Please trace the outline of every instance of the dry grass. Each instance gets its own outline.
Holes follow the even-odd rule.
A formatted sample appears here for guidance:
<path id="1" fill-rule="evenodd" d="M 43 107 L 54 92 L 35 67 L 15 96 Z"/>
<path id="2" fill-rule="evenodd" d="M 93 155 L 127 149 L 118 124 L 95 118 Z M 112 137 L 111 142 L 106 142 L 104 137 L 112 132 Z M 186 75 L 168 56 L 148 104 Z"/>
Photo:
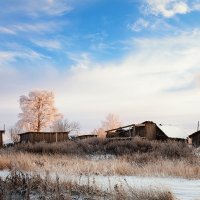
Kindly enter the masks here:
<path id="1" fill-rule="evenodd" d="M 4 180 L 0 178 L 0 199 L 4 200 L 13 199 L 18 200 L 25 199 L 39 199 L 57 200 L 86 199 L 99 199 L 122 200 L 120 199 L 129 200 L 161 200 L 173 200 L 174 198 L 171 192 L 158 189 L 160 188 L 142 189 L 133 188 L 127 185 L 126 189 L 120 185 L 115 185 L 114 189 L 106 192 L 100 190 L 94 183 L 92 186 L 88 184 L 81 185 L 75 182 L 69 181 L 61 182 L 57 176 L 55 180 L 51 180 L 47 173 L 44 179 L 37 175 L 31 175 L 23 173 L 19 171 L 12 171 Z"/>
<path id="2" fill-rule="evenodd" d="M 192 154 L 192 149 L 183 143 L 170 141 L 166 142 L 150 141 L 136 138 L 132 141 L 119 141 L 94 139 L 79 141 L 78 142 L 70 141 L 65 143 L 49 144 L 45 143 L 31 144 L 21 144 L 11 148 L 1 150 L 0 155 L 0 169 L 15 169 L 27 171 L 48 171 L 62 173 L 72 175 L 86 175 L 90 174 L 99 175 L 118 175 L 163 176 L 172 176 L 196 179 L 200 179 L 200 157 L 196 156 Z"/>
<path id="3" fill-rule="evenodd" d="M 200 166 L 199 161 L 195 160 L 193 161 L 185 158 L 172 160 L 168 159 L 161 158 L 159 159 L 151 157 L 148 153 L 144 154 L 136 153 L 134 155 L 113 157 L 110 159 L 105 159 L 95 160 L 85 157 L 72 156 L 56 154 L 52 155 L 44 155 L 22 152 L 12 152 L 2 151 L 0 155 L 0 168 L 3 169 L 7 168 L 10 169 L 18 169 L 18 170 L 42 172 L 48 171 L 55 172 L 72 175 L 86 175 L 90 174 L 99 175 L 129 175 L 152 176 L 174 176 L 179 177 L 199 179 L 200 177 Z"/>
<path id="4" fill-rule="evenodd" d="M 121 186 L 116 185 L 115 187 L 115 191 L 113 194 L 113 199 L 120 200 L 124 199 L 127 200 L 173 200 L 175 199 L 172 194 L 171 192 L 159 189 L 159 188 L 144 189 L 140 189 L 134 188 L 129 187 L 129 189 L 128 191 L 126 190 Z"/>

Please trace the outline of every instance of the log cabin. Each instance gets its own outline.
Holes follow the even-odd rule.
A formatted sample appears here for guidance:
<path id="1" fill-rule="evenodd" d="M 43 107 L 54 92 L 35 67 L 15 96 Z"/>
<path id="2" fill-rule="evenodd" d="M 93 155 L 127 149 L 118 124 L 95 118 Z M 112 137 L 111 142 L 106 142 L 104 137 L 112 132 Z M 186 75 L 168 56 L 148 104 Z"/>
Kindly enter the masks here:
<path id="1" fill-rule="evenodd" d="M 69 139 L 68 134 L 70 133 L 68 132 L 27 132 L 19 134 L 20 138 L 20 142 L 22 143 L 26 143 L 28 142 L 32 143 L 43 142 L 51 143 L 58 142 L 63 142 Z"/>

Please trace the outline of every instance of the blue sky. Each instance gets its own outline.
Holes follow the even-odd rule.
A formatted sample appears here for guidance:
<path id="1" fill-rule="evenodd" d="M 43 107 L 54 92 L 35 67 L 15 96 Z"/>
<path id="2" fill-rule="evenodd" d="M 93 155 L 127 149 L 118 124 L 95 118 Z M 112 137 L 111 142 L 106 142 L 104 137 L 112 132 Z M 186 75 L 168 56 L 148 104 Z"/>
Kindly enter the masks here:
<path id="1" fill-rule="evenodd" d="M 83 131 L 89 131 L 98 126 L 107 113 L 114 113 L 120 116 L 124 123 L 131 123 L 146 120 L 153 120 L 160 123 L 175 124 L 179 125 L 190 131 L 194 130 L 199 119 L 198 109 L 200 82 L 200 20 L 200 0 L 92 0 L 9 0 L 0 2 L 1 11 L 0 16 L 0 90 L 1 94 L 0 105 L 0 124 L 6 123 L 10 127 L 17 121 L 17 115 L 20 111 L 18 102 L 19 96 L 35 89 L 46 89 L 54 91 L 56 96 L 56 103 L 60 111 L 70 120 L 75 120 L 80 122 Z"/>

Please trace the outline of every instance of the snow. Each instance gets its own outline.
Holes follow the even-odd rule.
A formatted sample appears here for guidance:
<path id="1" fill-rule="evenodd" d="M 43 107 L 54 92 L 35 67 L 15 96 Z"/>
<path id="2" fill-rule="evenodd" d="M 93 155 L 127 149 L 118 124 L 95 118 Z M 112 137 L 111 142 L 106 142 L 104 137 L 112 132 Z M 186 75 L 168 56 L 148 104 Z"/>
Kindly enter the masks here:
<path id="1" fill-rule="evenodd" d="M 157 124 L 157 125 L 168 137 L 173 138 L 181 138 L 185 139 L 189 136 L 188 135 L 184 130 L 179 127 L 171 125 L 169 125 Z"/>
<path id="2" fill-rule="evenodd" d="M 5 178 L 11 173 L 7 170 L 0 170 L 0 176 L 1 178 Z"/>
<path id="3" fill-rule="evenodd" d="M 98 176 L 94 175 L 84 176 L 80 176 L 65 174 L 60 174 L 50 173 L 49 175 L 51 176 L 52 180 L 55 180 L 57 175 L 58 175 L 61 181 L 75 181 L 81 185 L 87 185 L 88 183 L 97 185 L 100 188 L 104 191 L 109 191 L 113 189 L 116 184 L 124 186 L 125 189 L 131 187 L 142 189 L 148 188 L 157 188 L 163 190 L 168 190 L 172 192 L 177 199 L 182 200 L 200 200 L 200 180 L 192 180 L 180 178 L 171 177 L 167 178 L 159 177 L 154 177 L 120 176 Z M 0 171 L 0 177 L 5 178 L 9 173 L 9 171 L 3 170 L 5 171 Z M 46 174 L 40 174 L 43 178 Z"/>
<path id="4" fill-rule="evenodd" d="M 179 178 L 169 178 L 147 177 L 125 176 L 89 176 L 89 181 L 92 185 L 95 179 L 95 184 L 101 188 L 102 190 L 107 191 L 111 188 L 113 188 L 117 184 L 121 184 L 125 187 L 123 188 L 127 188 L 130 186 L 141 189 L 150 188 L 154 188 L 154 187 L 159 189 L 164 190 L 164 189 L 169 190 L 174 194 L 177 199 L 184 200 L 200 200 L 200 180 L 191 180 Z M 88 182 L 88 177 L 86 176 L 77 177 L 77 176 L 71 177 L 73 176 L 65 176 L 65 175 L 61 177 L 61 180 L 69 179 L 73 179 L 75 181 L 79 182 L 79 184 L 87 184 Z"/>

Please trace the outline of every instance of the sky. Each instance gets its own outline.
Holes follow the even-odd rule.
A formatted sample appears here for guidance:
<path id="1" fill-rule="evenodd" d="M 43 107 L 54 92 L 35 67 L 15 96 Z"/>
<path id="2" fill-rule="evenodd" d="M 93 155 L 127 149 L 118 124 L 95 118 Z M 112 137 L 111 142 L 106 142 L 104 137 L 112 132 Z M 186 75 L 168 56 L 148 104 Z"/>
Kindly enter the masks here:
<path id="1" fill-rule="evenodd" d="M 98 127 L 108 113 L 113 113 L 119 116 L 124 124 L 137 123 L 149 120 L 159 123 L 176 125 L 185 129 L 189 134 L 196 131 L 197 123 L 200 118 L 199 112 L 200 90 L 200 0 L 61 0 L 0 0 L 0 129 L 5 123 L 8 128 L 18 121 L 19 105 L 19 97 L 35 89 L 50 90 L 55 93 L 56 105 L 61 113 L 69 120 L 79 122 L 82 132 L 89 132 Z"/>

